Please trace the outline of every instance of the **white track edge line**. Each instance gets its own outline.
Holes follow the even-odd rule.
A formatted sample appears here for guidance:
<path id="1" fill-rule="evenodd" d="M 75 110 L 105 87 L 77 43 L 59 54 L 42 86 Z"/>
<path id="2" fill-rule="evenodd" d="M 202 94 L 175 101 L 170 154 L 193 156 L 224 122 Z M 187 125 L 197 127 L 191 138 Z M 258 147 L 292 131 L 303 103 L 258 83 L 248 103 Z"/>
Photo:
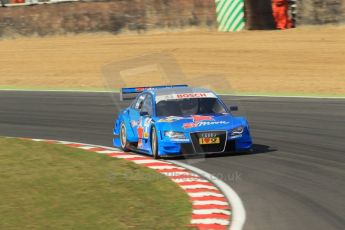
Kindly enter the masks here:
<path id="1" fill-rule="evenodd" d="M 239 196 L 231 187 L 221 180 L 214 176 L 200 169 L 190 165 L 180 162 L 172 160 L 168 161 L 170 162 L 190 170 L 200 175 L 208 180 L 212 183 L 216 185 L 224 194 L 231 205 L 232 207 L 232 220 L 230 223 L 229 229 L 232 230 L 242 230 L 243 227 L 245 223 L 246 217 L 246 212 L 242 201 Z"/>

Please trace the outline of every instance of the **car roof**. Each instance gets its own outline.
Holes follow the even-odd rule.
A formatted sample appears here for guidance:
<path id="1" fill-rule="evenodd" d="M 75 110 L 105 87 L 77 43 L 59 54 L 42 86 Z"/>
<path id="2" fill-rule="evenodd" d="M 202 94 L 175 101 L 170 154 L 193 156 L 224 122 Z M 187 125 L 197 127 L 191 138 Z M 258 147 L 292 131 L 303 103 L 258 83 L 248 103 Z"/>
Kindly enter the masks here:
<path id="1" fill-rule="evenodd" d="M 195 93 L 213 93 L 211 90 L 203 88 L 195 87 L 178 87 L 174 88 L 164 88 L 149 90 L 151 91 L 157 96 L 161 96 L 175 94 Z"/>

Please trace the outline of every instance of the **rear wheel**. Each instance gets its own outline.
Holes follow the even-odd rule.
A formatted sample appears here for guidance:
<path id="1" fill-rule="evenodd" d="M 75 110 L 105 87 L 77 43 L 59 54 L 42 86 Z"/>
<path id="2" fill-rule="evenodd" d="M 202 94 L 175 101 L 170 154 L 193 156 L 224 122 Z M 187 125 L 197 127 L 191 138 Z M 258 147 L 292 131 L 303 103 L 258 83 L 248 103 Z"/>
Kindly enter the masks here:
<path id="1" fill-rule="evenodd" d="M 157 135 L 155 127 L 153 127 L 151 133 L 151 146 L 152 154 L 154 159 L 158 159 L 159 158 L 158 151 L 158 146 Z"/>
<path id="2" fill-rule="evenodd" d="M 121 123 L 120 132 L 120 138 L 121 146 L 122 150 L 126 152 L 130 151 L 129 146 L 129 144 L 127 140 L 126 129 L 124 122 Z"/>

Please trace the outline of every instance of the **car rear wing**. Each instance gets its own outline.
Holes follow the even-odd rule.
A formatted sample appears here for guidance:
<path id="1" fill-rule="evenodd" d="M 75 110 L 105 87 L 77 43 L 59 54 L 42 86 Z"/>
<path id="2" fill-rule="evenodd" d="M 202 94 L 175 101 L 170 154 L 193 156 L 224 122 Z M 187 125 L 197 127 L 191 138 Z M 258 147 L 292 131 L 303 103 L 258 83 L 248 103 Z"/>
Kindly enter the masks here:
<path id="1" fill-rule="evenodd" d="M 120 91 L 120 101 L 129 100 L 135 99 L 137 95 L 143 92 L 143 91 L 156 89 L 167 88 L 175 88 L 184 87 L 188 87 L 188 85 L 168 85 L 164 86 L 150 86 L 140 87 L 126 88 L 122 88 Z"/>

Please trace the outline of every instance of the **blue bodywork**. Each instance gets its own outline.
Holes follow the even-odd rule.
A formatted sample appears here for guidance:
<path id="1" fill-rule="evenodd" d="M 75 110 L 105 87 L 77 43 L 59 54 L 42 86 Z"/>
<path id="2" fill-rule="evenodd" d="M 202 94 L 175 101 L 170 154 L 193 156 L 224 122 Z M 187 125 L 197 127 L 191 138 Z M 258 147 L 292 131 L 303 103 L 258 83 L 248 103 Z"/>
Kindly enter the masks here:
<path id="1" fill-rule="evenodd" d="M 199 133 L 217 132 L 221 132 L 225 141 L 224 148 L 213 152 L 209 149 L 202 153 L 236 152 L 249 151 L 252 147 L 252 141 L 247 120 L 243 117 L 236 117 L 232 115 L 230 111 L 219 97 L 214 93 L 216 99 L 224 106 L 226 112 L 219 114 L 196 115 L 186 116 L 156 116 L 156 100 L 161 88 L 153 87 L 142 87 L 138 93 L 135 88 L 127 88 L 122 92 L 131 93 L 137 92 L 136 97 L 130 106 L 119 112 L 118 117 L 115 121 L 114 130 L 114 136 L 113 143 L 115 147 L 121 147 L 120 136 L 120 128 L 122 123 L 125 124 L 127 140 L 131 145 L 132 150 L 141 152 L 152 155 L 151 146 L 151 133 L 153 126 L 156 129 L 158 142 L 158 156 L 175 156 L 185 154 L 200 154 L 206 148 L 200 148 L 198 141 L 194 137 L 199 138 Z M 140 99 L 149 95 L 152 99 L 152 115 L 142 114 L 136 106 L 136 102 Z M 164 134 L 169 131 L 183 133 L 183 138 L 174 139 Z M 177 87 L 185 87 L 185 91 L 197 92 L 198 88 L 194 88 L 182 86 Z M 234 131 L 239 129 L 243 131 L 239 133 Z M 121 92 L 121 98 L 123 97 Z"/>

